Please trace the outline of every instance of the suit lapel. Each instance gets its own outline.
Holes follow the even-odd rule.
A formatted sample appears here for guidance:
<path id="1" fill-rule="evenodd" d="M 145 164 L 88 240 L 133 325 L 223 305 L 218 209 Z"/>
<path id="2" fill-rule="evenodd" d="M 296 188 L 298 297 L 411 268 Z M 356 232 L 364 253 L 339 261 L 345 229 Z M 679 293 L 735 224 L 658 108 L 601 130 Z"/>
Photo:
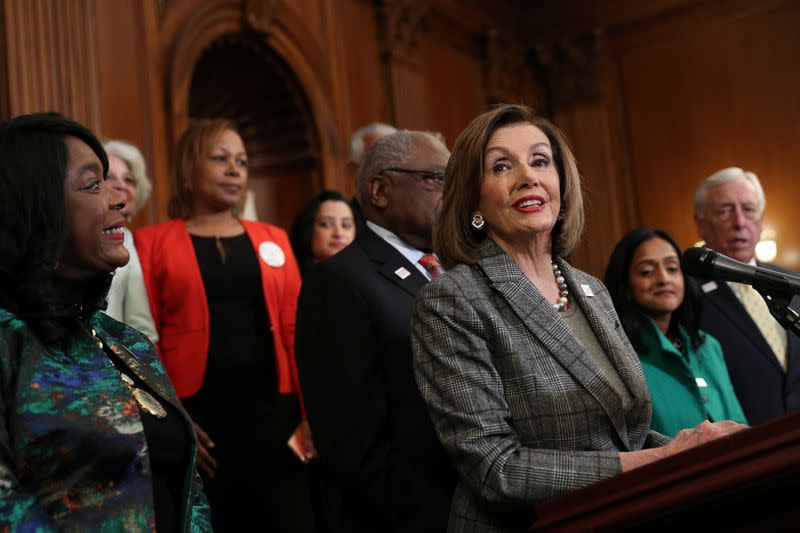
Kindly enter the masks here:
<path id="1" fill-rule="evenodd" d="M 92 324 L 97 333 L 120 360 L 124 363 L 127 368 L 145 383 L 163 400 L 182 412 L 183 408 L 174 395 L 170 394 L 166 383 L 167 377 L 165 373 L 157 375 L 151 368 L 141 363 L 145 360 L 143 351 L 151 349 L 149 344 L 141 347 L 135 344 L 127 346 L 116 339 L 125 339 L 124 331 L 111 331 L 99 324 L 97 320 L 93 320 Z"/>
<path id="2" fill-rule="evenodd" d="M 367 256 L 375 265 L 378 272 L 391 282 L 414 297 L 420 288 L 427 282 L 427 278 L 396 249 L 370 229 L 366 228 L 364 232 L 358 236 L 358 243 Z"/>
<path id="3" fill-rule="evenodd" d="M 717 289 L 707 292 L 705 301 L 716 308 L 732 322 L 755 346 L 757 352 L 768 359 L 782 375 L 784 371 L 780 364 L 752 318 L 726 282 L 717 282 Z"/>
<path id="4" fill-rule="evenodd" d="M 547 301 L 510 258 L 488 238 L 482 246 L 480 266 L 490 281 L 491 285 L 526 326 L 529 331 L 578 383 L 586 389 L 602 407 L 615 428 L 625 448 L 630 448 L 622 402 L 603 372 L 580 344 L 549 301 Z M 589 299 L 582 295 L 575 296 L 581 289 L 574 280 L 574 270 L 566 271 L 570 293 L 576 298 L 607 353 L 613 352 L 607 329 L 599 325 L 604 322 Z M 622 378 L 629 388 L 634 379 L 629 375 Z"/>
<path id="5" fill-rule="evenodd" d="M 646 383 L 641 379 L 642 375 L 638 370 L 640 363 L 637 355 L 629 346 L 621 341 L 618 332 L 620 327 L 619 323 L 612 323 L 598 296 L 587 297 L 583 289 L 583 285 L 580 281 L 585 275 L 560 259 L 559 260 L 562 271 L 566 274 L 571 293 L 583 311 L 604 350 L 611 360 L 628 390 L 633 398 L 643 397 L 647 391 Z"/>

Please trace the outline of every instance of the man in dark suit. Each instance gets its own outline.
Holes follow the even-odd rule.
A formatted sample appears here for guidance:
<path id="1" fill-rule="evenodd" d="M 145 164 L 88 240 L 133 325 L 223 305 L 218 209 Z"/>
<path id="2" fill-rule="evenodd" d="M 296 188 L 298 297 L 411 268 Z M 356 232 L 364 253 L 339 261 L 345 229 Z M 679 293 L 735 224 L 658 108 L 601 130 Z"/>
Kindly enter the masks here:
<path id="1" fill-rule="evenodd" d="M 749 423 L 753 425 L 800 410 L 800 339 L 794 333 L 783 328 L 770 315 L 763 300 L 749 285 L 701 280 L 704 297 L 704 309 L 700 327 L 718 339 L 722 346 L 732 384 Z M 755 261 L 755 247 L 760 238 L 764 214 L 765 200 L 763 190 L 756 175 L 736 167 L 731 167 L 719 171 L 705 180 L 695 193 L 695 221 L 698 233 L 705 241 L 706 246 L 742 262 L 769 268 L 778 268 Z"/>
<path id="2" fill-rule="evenodd" d="M 305 278 L 299 301 L 296 334 L 296 360 L 306 408 L 320 462 L 342 492 L 341 531 L 445 531 L 456 476 L 433 430 L 432 423 L 417 388 L 413 374 L 409 327 L 415 294 L 432 276 L 418 261 L 430 252 L 433 224 L 440 208 L 444 169 L 450 154 L 438 135 L 422 132 L 400 131 L 378 140 L 367 156 L 358 174 L 359 198 L 367 221 L 366 228 L 349 247 L 319 265 Z"/>

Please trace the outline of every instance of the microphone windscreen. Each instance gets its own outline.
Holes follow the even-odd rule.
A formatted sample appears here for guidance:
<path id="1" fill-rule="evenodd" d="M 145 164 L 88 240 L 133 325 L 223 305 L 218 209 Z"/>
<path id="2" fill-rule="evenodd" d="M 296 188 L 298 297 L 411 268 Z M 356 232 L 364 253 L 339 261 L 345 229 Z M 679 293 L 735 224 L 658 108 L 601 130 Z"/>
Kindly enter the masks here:
<path id="1" fill-rule="evenodd" d="M 712 277 L 713 267 L 715 252 L 707 248 L 693 247 L 685 250 L 681 259 L 681 267 L 684 273 L 690 275 L 703 278 L 708 278 Z"/>

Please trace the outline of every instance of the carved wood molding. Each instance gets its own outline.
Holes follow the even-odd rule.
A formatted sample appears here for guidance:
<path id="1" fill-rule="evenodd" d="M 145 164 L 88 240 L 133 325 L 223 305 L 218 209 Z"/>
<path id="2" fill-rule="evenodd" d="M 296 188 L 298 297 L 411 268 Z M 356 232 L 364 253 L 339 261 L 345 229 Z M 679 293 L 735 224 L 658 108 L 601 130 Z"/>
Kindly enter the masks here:
<path id="1" fill-rule="evenodd" d="M 12 115 L 42 111 L 57 111 L 86 125 L 100 135 L 99 78 L 94 27 L 97 23 L 92 0 L 75 0 L 71 1 L 51 0 L 32 2 L 25 0 L 7 0 L 5 4 L 5 25 L 7 54 L 8 112 Z"/>
<path id="2" fill-rule="evenodd" d="M 342 150 L 337 144 L 341 134 L 331 101 L 331 85 L 328 58 L 313 29 L 297 10 L 293 3 L 286 0 L 218 0 L 213 3 L 207 0 L 169 0 L 161 24 L 160 33 L 161 53 L 166 59 L 163 64 L 164 87 L 166 94 L 168 125 L 167 139 L 172 142 L 188 123 L 190 86 L 195 66 L 206 48 L 225 36 L 250 32 L 250 37 L 259 38 L 283 59 L 300 82 L 313 112 L 313 121 L 318 132 L 319 145 L 314 148 L 316 157 L 321 158 L 321 171 L 327 181 L 339 173 L 335 154 Z"/>
<path id="3" fill-rule="evenodd" d="M 421 0 L 376 0 L 376 7 L 378 35 L 383 54 L 388 57 L 401 59 L 411 62 L 420 62 L 420 45 L 426 30 L 427 17 L 431 11 L 430 4 Z"/>
<path id="4" fill-rule="evenodd" d="M 484 46 L 484 71 L 486 95 L 489 103 L 518 101 L 525 87 L 530 86 L 532 82 L 529 65 L 524 48 L 518 43 L 502 37 L 493 27 L 486 32 Z"/>
<path id="5" fill-rule="evenodd" d="M 248 27 L 257 32 L 265 34 L 269 33 L 273 25 L 279 0 L 246 0 L 244 8 L 244 22 Z"/>
<path id="6" fill-rule="evenodd" d="M 607 49 L 605 36 L 602 30 L 597 30 L 587 36 L 571 41 L 536 46 L 531 54 L 533 63 L 540 79 L 547 92 L 548 100 L 553 107 L 567 107 L 576 103 L 587 101 L 594 101 L 602 98 L 604 93 L 602 71 L 603 61 L 607 60 Z"/>

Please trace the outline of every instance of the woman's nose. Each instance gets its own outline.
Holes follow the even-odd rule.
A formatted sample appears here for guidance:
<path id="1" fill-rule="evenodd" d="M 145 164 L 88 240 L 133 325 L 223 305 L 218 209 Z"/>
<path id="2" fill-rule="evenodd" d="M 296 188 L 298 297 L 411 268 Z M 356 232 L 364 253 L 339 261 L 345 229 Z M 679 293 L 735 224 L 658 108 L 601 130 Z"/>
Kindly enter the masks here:
<path id="1" fill-rule="evenodd" d="M 234 157 L 227 160 L 227 168 L 226 172 L 229 174 L 234 175 L 239 175 L 240 170 L 237 165 L 237 162 Z"/>
<path id="2" fill-rule="evenodd" d="M 520 169 L 521 169 L 517 178 L 517 189 L 530 188 L 534 186 L 538 183 L 538 175 L 534 171 L 529 165 L 525 164 L 526 165 L 520 165 Z"/>
<path id="3" fill-rule="evenodd" d="M 109 200 L 110 208 L 114 210 L 120 211 L 124 209 L 126 205 L 126 196 L 121 190 L 113 186 L 110 189 Z"/>

